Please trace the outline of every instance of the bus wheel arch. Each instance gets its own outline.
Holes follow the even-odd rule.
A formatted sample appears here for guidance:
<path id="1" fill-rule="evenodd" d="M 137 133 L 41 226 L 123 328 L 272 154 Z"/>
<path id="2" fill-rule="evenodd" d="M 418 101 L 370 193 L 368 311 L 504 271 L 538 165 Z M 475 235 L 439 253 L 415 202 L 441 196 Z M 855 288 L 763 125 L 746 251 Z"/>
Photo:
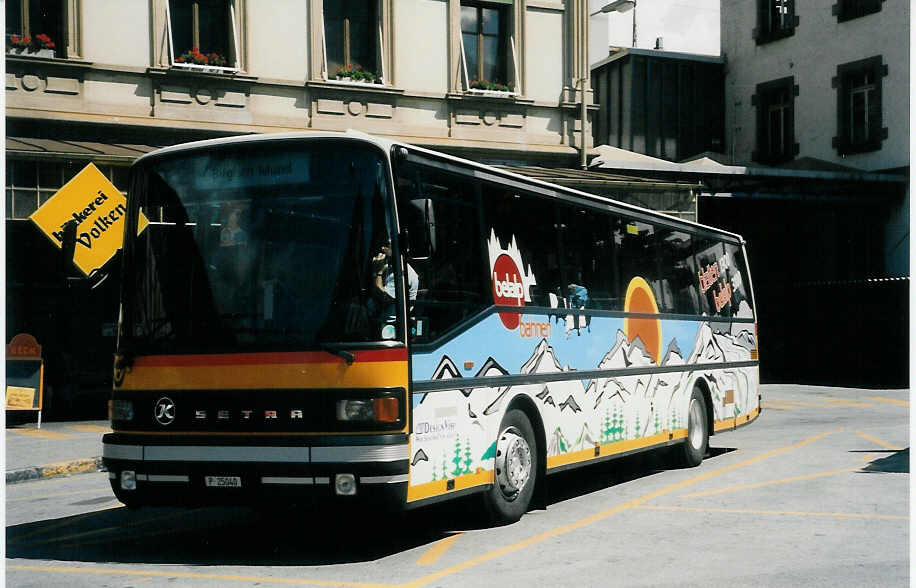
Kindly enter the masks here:
<path id="1" fill-rule="evenodd" d="M 482 495 L 483 508 L 491 524 L 500 525 L 515 523 L 536 502 L 539 488 L 543 484 L 544 454 L 545 450 L 543 428 L 536 410 L 532 411 L 533 406 L 526 406 L 525 401 L 514 399 L 507 407 L 500 422 L 496 437 L 497 448 L 494 464 L 494 483 Z"/>
<path id="2" fill-rule="evenodd" d="M 507 411 L 513 409 L 522 410 L 528 418 L 534 431 L 537 448 L 537 474 L 534 491 L 531 502 L 530 508 L 547 509 L 546 458 L 546 436 L 544 424 L 539 411 L 533 400 L 529 396 L 519 395 L 512 399 L 507 407 Z"/>
<path id="3" fill-rule="evenodd" d="M 693 389 L 699 389 L 703 396 L 705 405 L 707 433 L 709 437 L 713 436 L 715 434 L 713 406 L 712 401 L 712 397 L 709 385 L 705 378 L 701 376 L 696 379 L 693 385 Z"/>
<path id="4" fill-rule="evenodd" d="M 687 435 L 677 452 L 678 460 L 683 467 L 696 467 L 702 462 L 709 447 L 709 439 L 713 428 L 711 398 L 708 386 L 703 378 L 698 378 L 691 388 L 691 392 L 688 398 L 686 418 L 687 422 Z"/>

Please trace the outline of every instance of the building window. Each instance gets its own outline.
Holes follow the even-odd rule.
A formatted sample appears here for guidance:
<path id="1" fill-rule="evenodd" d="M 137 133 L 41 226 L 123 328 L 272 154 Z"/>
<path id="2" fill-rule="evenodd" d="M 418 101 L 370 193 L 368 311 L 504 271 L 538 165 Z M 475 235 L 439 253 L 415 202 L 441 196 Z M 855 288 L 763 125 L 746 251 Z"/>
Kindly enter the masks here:
<path id="1" fill-rule="evenodd" d="M 838 0 L 837 4 L 833 6 L 834 13 L 837 17 L 838 22 L 842 22 L 854 19 L 878 12 L 881 10 L 883 0 Z"/>
<path id="2" fill-rule="evenodd" d="M 66 3 L 62 0 L 7 0 L 5 13 L 6 25 L 6 41 L 8 49 L 28 45 L 31 50 L 52 49 L 55 57 L 67 57 L 67 42 L 66 38 L 67 20 Z"/>
<path id="3" fill-rule="evenodd" d="M 169 0 L 166 5 L 168 12 L 168 31 L 171 54 L 171 66 L 179 68 L 219 71 L 240 69 L 238 45 L 238 33 L 234 2 L 230 0 Z"/>
<path id="4" fill-rule="evenodd" d="M 794 35 L 794 28 L 798 25 L 798 18 L 795 13 L 795 0 L 757 0 L 758 12 L 758 23 L 754 35 L 758 44 L 766 43 Z"/>
<path id="5" fill-rule="evenodd" d="M 792 76 L 757 85 L 757 92 L 752 101 L 757 107 L 757 148 L 752 158 L 762 163 L 771 164 L 781 163 L 792 159 L 798 154 L 798 146 L 795 142 L 794 129 L 794 98 L 798 93 Z"/>
<path id="6" fill-rule="evenodd" d="M 327 73 L 332 77 L 346 77 L 356 81 L 374 81 L 382 75 L 379 69 L 378 34 L 379 24 L 377 0 L 342 0 L 324 2 L 324 26 Z"/>
<path id="7" fill-rule="evenodd" d="M 516 83 L 508 78 L 508 56 L 510 42 L 508 36 L 508 26 L 509 14 L 506 6 L 492 5 L 463 2 L 461 8 L 461 35 L 465 77 L 469 89 L 513 91 Z"/>
<path id="8" fill-rule="evenodd" d="M 838 92 L 838 135 L 833 142 L 841 155 L 871 151 L 880 149 L 882 141 L 887 138 L 887 129 L 883 127 L 882 98 L 882 87 L 881 80 L 887 72 L 886 67 L 882 65 L 882 58 L 879 56 L 838 66 L 834 82 Z"/>
<path id="9" fill-rule="evenodd" d="M 86 161 L 43 161 L 7 159 L 6 172 L 6 219 L 26 219 L 57 192 L 63 186 L 87 165 Z M 99 170 L 125 195 L 129 166 L 122 166 L 96 164 Z"/>

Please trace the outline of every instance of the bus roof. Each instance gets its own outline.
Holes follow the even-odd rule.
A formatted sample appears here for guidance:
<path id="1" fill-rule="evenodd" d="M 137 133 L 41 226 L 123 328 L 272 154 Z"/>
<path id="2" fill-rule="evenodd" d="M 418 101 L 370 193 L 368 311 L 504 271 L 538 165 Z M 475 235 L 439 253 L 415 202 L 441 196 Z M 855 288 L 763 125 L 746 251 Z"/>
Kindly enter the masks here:
<path id="1" fill-rule="evenodd" d="M 743 244 L 744 240 L 739 234 L 714 227 L 664 214 L 657 211 L 622 202 L 603 196 L 552 183 L 445 153 L 398 141 L 387 139 L 351 129 L 344 133 L 323 131 L 300 131 L 243 135 L 203 140 L 179 144 L 162 148 L 146 154 L 137 159 L 135 163 L 164 156 L 228 145 L 266 141 L 328 139 L 346 139 L 365 142 L 376 145 L 389 157 L 392 147 L 399 146 L 412 151 L 474 169 L 552 191 L 631 211 L 642 216 L 657 218 L 670 225 L 678 225 L 691 227 L 720 235 L 727 235 Z"/>

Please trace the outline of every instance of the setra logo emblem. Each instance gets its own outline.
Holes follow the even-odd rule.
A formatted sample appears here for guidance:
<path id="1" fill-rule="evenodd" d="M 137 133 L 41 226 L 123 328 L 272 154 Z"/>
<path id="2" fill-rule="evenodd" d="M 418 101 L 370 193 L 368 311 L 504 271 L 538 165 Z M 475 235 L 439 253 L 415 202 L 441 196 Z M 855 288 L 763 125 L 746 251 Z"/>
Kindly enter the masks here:
<path id="1" fill-rule="evenodd" d="M 154 415 L 157 422 L 163 426 L 167 426 L 173 423 L 175 419 L 176 411 L 175 403 L 169 397 L 161 397 L 156 403 L 154 410 Z"/>

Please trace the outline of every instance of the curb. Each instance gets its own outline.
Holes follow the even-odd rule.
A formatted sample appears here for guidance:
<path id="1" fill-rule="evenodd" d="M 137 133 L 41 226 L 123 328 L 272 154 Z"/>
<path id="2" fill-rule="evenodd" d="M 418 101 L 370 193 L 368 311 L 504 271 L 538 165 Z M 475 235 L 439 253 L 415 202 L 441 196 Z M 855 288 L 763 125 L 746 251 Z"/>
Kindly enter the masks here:
<path id="1" fill-rule="evenodd" d="M 75 474 L 99 471 L 104 471 L 101 457 L 92 457 L 51 464 L 43 466 L 32 467 L 6 472 L 6 484 L 12 484 L 34 480 L 44 479 L 67 476 Z"/>

